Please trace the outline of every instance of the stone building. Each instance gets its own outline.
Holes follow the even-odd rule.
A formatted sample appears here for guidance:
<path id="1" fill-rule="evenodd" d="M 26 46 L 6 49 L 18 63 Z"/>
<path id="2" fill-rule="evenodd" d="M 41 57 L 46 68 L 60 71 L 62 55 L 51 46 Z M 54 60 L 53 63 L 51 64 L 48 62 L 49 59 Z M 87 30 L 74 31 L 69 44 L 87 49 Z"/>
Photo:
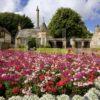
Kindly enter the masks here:
<path id="1" fill-rule="evenodd" d="M 38 6 L 36 10 L 37 14 L 37 24 L 36 28 L 28 29 L 21 29 L 21 27 L 19 24 L 18 29 L 19 29 L 18 34 L 16 37 L 16 41 L 15 39 L 16 43 L 15 46 L 18 47 L 21 45 L 23 45 L 27 47 L 28 47 L 28 37 L 32 37 L 35 38 L 38 45 L 39 46 L 47 46 L 49 43 L 50 47 L 59 48 L 65 48 L 69 47 L 80 48 L 100 48 L 100 29 L 99 25 L 97 28 L 96 26 L 95 32 L 91 40 L 91 38 L 84 38 L 86 39 L 80 38 L 74 38 L 68 39 L 70 38 L 66 39 L 65 37 L 66 37 L 65 33 L 66 35 L 66 33 L 65 29 L 62 29 L 62 33 L 64 36 L 61 37 L 63 38 L 54 38 L 48 34 L 48 30 L 46 25 L 44 21 L 43 22 L 41 26 L 39 24 L 39 9 Z"/>
<path id="2" fill-rule="evenodd" d="M 88 38 L 84 39 L 80 38 L 72 38 L 71 41 L 72 48 L 74 46 L 76 48 L 100 48 L 100 27 L 98 24 L 95 28 L 95 32 L 93 34 L 92 38 Z"/>
<path id="3" fill-rule="evenodd" d="M 47 40 L 46 42 L 47 38 L 47 34 L 46 27 L 44 25 L 44 23 L 43 23 L 40 29 L 36 28 L 32 29 L 34 28 L 30 29 L 25 29 L 19 30 L 18 34 L 16 38 L 16 45 L 15 43 L 16 47 L 19 47 L 21 45 L 28 46 L 28 41 L 29 37 L 37 38 L 35 39 L 37 40 L 39 45 L 43 45 L 46 46 Z M 46 30 L 43 30 L 44 29 Z"/>
<path id="4" fill-rule="evenodd" d="M 0 27 L 0 49 L 7 49 L 11 47 L 11 35 L 6 28 Z"/>
<path id="5" fill-rule="evenodd" d="M 90 48 L 90 44 L 91 38 L 71 38 L 70 43 L 73 48 Z"/>
<path id="6" fill-rule="evenodd" d="M 98 24 L 95 29 L 95 31 L 91 40 L 90 47 L 93 48 L 100 48 L 100 26 Z"/>
<path id="7" fill-rule="evenodd" d="M 66 47 L 66 41 L 65 43 L 66 39 L 64 38 L 58 38 L 56 39 L 51 36 L 48 34 L 48 30 L 46 25 L 44 21 L 43 22 L 41 26 L 39 24 L 39 16 L 40 18 L 39 13 L 39 9 L 38 6 L 36 10 L 37 14 L 37 24 L 36 28 L 26 29 L 21 29 L 20 23 L 18 27 L 19 30 L 16 37 L 15 43 L 15 47 L 19 47 L 21 45 L 28 47 L 28 37 L 32 37 L 36 39 L 37 44 L 40 46 L 47 46 L 47 44 L 50 44 L 52 48 L 53 47 L 57 47 L 57 44 L 64 45 L 60 47 Z"/>
<path id="8" fill-rule="evenodd" d="M 15 46 L 18 47 L 21 45 L 28 46 L 28 38 L 31 37 L 36 38 L 36 39 L 39 43 L 37 44 L 46 46 L 47 40 L 47 27 L 44 21 L 40 27 L 39 22 L 39 10 L 38 6 L 36 10 L 37 14 L 37 24 L 36 28 L 26 29 L 21 29 L 21 27 L 19 24 L 18 29 L 19 29 L 18 34 L 16 37 L 15 43 L 16 42 Z"/>

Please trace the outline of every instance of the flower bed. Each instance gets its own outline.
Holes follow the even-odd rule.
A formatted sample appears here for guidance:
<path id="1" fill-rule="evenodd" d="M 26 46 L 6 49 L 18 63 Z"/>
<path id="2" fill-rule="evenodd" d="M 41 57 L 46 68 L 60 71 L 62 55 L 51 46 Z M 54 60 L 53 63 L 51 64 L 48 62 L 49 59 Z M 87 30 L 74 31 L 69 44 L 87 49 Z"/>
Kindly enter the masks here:
<path id="1" fill-rule="evenodd" d="M 95 80 L 94 85 L 96 87 L 94 87 L 89 90 L 88 91 L 84 96 L 76 95 L 75 95 L 72 97 L 65 94 L 59 95 L 56 96 L 51 94 L 47 94 L 47 93 L 43 95 L 43 96 L 39 98 L 38 96 L 34 94 L 30 95 L 18 96 L 20 95 L 9 97 L 11 98 L 5 99 L 4 97 L 0 97 L 0 100 L 100 100 L 100 77 L 99 77 Z"/>
<path id="2" fill-rule="evenodd" d="M 78 54 L 80 55 L 72 54 L 62 54 L 64 55 L 58 54 L 60 55 L 52 54 L 43 54 L 32 52 L 25 52 L 10 50 L 6 50 L 4 51 L 0 51 L 0 94 L 1 96 L 10 97 L 14 95 L 19 95 L 24 96 L 22 95 L 27 95 L 38 94 L 36 95 L 41 96 L 46 93 L 47 93 L 55 95 L 59 95 L 64 94 L 73 95 L 77 94 L 84 95 L 93 85 L 94 80 L 100 75 L 100 57 L 93 54 L 90 55 L 86 54 Z"/>

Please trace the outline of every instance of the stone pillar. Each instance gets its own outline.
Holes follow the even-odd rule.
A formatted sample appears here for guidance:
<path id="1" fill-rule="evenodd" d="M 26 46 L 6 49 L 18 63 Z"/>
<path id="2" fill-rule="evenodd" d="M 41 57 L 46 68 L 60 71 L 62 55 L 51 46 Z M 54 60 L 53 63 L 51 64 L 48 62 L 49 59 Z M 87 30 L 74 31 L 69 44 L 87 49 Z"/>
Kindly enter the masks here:
<path id="1" fill-rule="evenodd" d="M 63 47 L 66 48 L 66 40 L 64 40 L 63 43 Z"/>
<path id="2" fill-rule="evenodd" d="M 37 28 L 39 28 L 39 10 L 38 5 L 36 10 L 37 12 Z"/>
<path id="3" fill-rule="evenodd" d="M 45 37 L 45 40 L 44 43 L 45 41 L 44 45 L 47 46 L 47 37 Z"/>
<path id="4" fill-rule="evenodd" d="M 73 49 L 75 48 L 75 40 L 74 39 L 70 39 L 70 43 Z"/>
<path id="5" fill-rule="evenodd" d="M 84 41 L 82 41 L 81 44 L 81 48 L 84 48 Z"/>
<path id="6" fill-rule="evenodd" d="M 15 40 L 15 48 L 17 48 L 19 44 L 19 39 L 17 37 Z"/>
<path id="7" fill-rule="evenodd" d="M 54 47 L 55 49 L 56 47 L 56 41 L 53 41 Z"/>

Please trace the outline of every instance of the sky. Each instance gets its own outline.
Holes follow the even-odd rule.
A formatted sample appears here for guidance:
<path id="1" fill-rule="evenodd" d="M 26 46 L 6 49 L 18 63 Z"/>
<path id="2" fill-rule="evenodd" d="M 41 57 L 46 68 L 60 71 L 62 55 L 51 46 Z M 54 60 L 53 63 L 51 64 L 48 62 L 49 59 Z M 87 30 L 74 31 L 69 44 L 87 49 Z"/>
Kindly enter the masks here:
<path id="1" fill-rule="evenodd" d="M 99 24 L 100 26 L 100 0 L 0 0 L 0 12 L 12 12 L 23 15 L 24 14 L 29 17 L 30 17 L 32 21 L 36 26 L 36 9 L 38 5 L 40 12 L 40 23 L 44 22 L 43 21 L 43 17 L 45 21 L 47 25 L 48 25 L 48 24 L 52 18 L 52 17 L 55 13 L 58 8 L 63 7 L 70 8 L 74 10 L 81 15 L 82 20 L 86 23 L 85 24 L 87 27 L 89 31 L 94 32 L 94 29 L 97 24 Z"/>

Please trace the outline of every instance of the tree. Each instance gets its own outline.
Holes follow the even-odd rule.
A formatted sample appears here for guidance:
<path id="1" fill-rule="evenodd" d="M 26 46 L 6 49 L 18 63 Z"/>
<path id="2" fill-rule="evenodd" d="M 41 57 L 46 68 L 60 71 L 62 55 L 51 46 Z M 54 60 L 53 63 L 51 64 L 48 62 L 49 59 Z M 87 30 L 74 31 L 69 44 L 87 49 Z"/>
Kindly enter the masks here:
<path id="1" fill-rule="evenodd" d="M 22 16 L 17 14 L 11 13 L 0 13 L 0 26 L 5 27 L 11 34 L 12 39 L 12 43 L 14 43 L 14 41 L 16 34 L 18 31 L 18 25 L 20 24 L 22 29 L 27 28 L 32 28 L 34 26 L 32 22 L 28 17 L 24 15 Z"/>
<path id="2" fill-rule="evenodd" d="M 48 26 L 49 31 L 50 35 L 51 35 L 56 38 L 59 37 L 66 36 L 67 38 L 76 37 L 84 38 L 85 37 L 89 37 L 90 34 L 81 18 L 80 15 L 73 10 L 69 8 L 59 8 L 51 20 L 51 21 Z M 62 30 L 64 30 L 65 28 L 66 33 Z M 65 33 L 65 35 L 63 34 Z"/>

